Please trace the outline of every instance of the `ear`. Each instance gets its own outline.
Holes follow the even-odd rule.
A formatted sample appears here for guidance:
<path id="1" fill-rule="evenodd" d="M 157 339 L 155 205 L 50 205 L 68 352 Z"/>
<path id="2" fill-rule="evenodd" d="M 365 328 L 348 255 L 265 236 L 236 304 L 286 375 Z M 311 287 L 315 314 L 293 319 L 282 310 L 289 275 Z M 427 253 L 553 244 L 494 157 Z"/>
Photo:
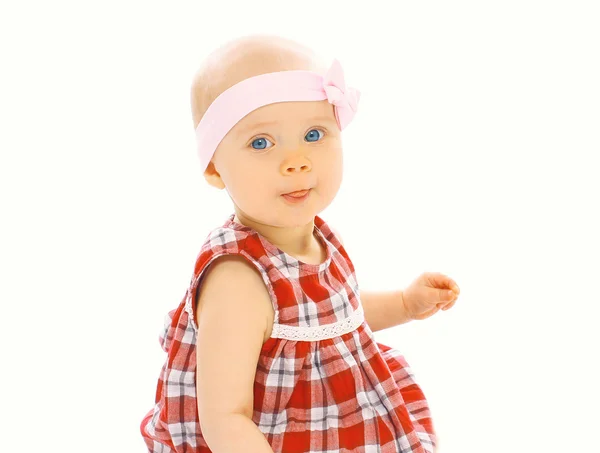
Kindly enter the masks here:
<path id="1" fill-rule="evenodd" d="M 224 189 L 225 185 L 220 175 L 216 169 L 212 160 L 208 165 L 204 173 L 204 177 L 207 182 L 212 186 L 218 189 Z"/>

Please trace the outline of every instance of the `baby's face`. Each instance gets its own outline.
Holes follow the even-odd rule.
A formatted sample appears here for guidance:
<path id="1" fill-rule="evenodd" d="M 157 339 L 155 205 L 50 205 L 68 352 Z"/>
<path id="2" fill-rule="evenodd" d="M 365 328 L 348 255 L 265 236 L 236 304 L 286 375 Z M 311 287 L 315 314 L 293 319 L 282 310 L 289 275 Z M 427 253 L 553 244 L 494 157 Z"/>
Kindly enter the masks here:
<path id="1" fill-rule="evenodd" d="M 245 215 L 258 222 L 274 226 L 287 227 L 305 225 L 309 223 L 332 202 L 341 185 L 343 160 L 341 138 L 334 114 L 333 106 L 325 100 L 310 102 L 286 102 L 266 105 L 250 113 L 232 128 L 216 150 L 213 160 L 214 166 L 234 203 Z M 310 189 L 307 197 L 302 202 L 290 202 L 282 194 Z"/>

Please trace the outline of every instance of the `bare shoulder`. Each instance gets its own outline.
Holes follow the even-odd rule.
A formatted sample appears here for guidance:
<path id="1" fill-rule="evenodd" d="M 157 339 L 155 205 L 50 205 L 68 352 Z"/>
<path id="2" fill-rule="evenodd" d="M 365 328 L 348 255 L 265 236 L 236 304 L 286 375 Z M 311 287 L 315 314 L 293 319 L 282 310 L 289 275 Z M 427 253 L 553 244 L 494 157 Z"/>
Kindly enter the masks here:
<path id="1" fill-rule="evenodd" d="M 274 315 L 271 298 L 259 270 L 243 256 L 235 255 L 225 255 L 215 259 L 206 270 L 197 293 L 196 299 L 198 318 L 209 304 L 214 305 L 219 308 L 218 313 L 227 312 L 231 310 L 244 315 L 244 319 L 253 319 L 264 327 L 264 342 L 270 337 Z"/>
<path id="2" fill-rule="evenodd" d="M 274 318 L 271 314 L 273 310 L 268 290 L 258 270 L 255 266 L 243 257 L 235 255 L 227 255 L 215 259 L 206 271 L 197 294 L 198 332 L 196 346 L 197 370 L 196 379 L 199 415 L 203 429 L 211 430 L 211 420 L 216 420 L 222 415 L 240 413 L 252 417 L 253 409 L 253 387 L 258 362 L 262 346 L 270 334 L 269 320 Z"/>

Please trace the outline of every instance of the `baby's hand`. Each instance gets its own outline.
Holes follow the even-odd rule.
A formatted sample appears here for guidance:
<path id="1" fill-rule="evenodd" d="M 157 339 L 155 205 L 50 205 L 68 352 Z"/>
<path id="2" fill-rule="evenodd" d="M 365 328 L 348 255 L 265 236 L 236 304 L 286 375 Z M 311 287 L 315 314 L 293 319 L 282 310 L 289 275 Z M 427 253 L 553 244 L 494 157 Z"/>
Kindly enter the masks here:
<path id="1" fill-rule="evenodd" d="M 451 279 L 443 274 L 426 272 L 420 276 L 403 291 L 403 302 L 405 311 L 410 318 L 416 320 L 423 320 L 435 314 L 440 308 L 445 311 L 454 305 L 460 292 L 456 283 Z"/>

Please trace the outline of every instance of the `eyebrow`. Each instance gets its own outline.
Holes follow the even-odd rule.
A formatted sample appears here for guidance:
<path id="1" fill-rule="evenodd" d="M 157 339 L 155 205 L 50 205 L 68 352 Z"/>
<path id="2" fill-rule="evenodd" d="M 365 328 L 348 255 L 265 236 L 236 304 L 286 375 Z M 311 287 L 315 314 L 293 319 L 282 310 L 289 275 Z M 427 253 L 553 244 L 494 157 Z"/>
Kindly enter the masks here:
<path id="1" fill-rule="evenodd" d="M 238 136 L 244 135 L 248 133 L 253 130 L 260 129 L 280 123 L 280 121 L 265 121 L 267 122 L 262 122 L 251 124 L 238 131 L 236 135 Z M 320 117 L 315 117 L 306 122 L 327 122 L 331 124 L 335 124 L 335 119 L 329 117 L 323 116 L 318 116 Z"/>

